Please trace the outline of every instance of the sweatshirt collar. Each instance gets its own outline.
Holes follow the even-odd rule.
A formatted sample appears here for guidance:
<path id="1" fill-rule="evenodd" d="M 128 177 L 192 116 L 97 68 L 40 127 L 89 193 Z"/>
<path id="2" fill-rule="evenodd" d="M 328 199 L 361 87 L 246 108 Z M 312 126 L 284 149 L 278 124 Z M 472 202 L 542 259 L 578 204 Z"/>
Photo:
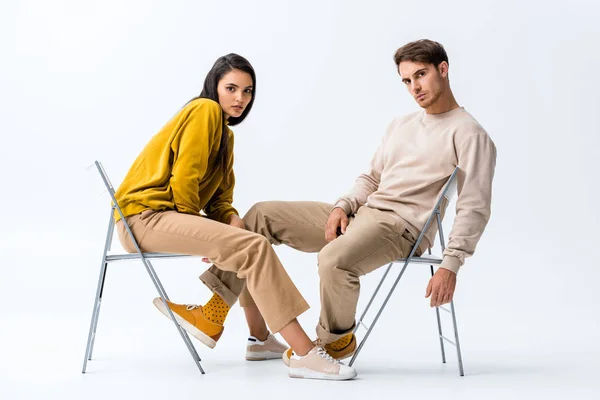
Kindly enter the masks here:
<path id="1" fill-rule="evenodd" d="M 426 123 L 429 122 L 433 122 L 445 120 L 449 118 L 451 118 L 463 112 L 464 111 L 464 107 L 459 107 L 450 111 L 438 114 L 427 114 L 424 110 L 423 112 L 422 121 Z"/>

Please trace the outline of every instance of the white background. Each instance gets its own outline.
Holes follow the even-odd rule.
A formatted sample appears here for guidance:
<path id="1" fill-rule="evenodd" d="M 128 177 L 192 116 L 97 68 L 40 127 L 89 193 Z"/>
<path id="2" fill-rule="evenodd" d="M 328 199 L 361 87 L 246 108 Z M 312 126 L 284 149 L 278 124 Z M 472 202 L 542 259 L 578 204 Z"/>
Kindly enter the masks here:
<path id="1" fill-rule="evenodd" d="M 230 2 L 204 1 L 3 1 L 0 7 L 0 174 L 0 399 L 135 398 L 297 398 L 375 394 L 411 398 L 596 398 L 600 392 L 599 295 L 600 265 L 594 255 L 598 241 L 599 101 L 598 64 L 600 6 L 595 1 L 374 1 Z M 257 72 L 257 98 L 251 115 L 236 131 L 236 183 L 235 204 L 242 214 L 259 200 L 314 200 L 331 202 L 351 187 L 356 176 L 365 169 L 390 119 L 418 109 L 397 75 L 391 56 L 399 46 L 422 37 L 440 41 L 449 53 L 451 85 L 458 100 L 486 128 L 498 147 L 492 218 L 475 254 L 460 271 L 456 302 L 467 377 L 459 378 L 452 348 L 446 366 L 440 363 L 434 316 L 423 296 L 429 272 L 411 267 L 356 364 L 359 380 L 337 384 L 289 379 L 281 362 L 248 363 L 243 360 L 246 330 L 240 307 L 235 307 L 228 317 L 225 334 L 213 352 L 197 343 L 207 375 L 200 376 L 173 327 L 150 303 L 156 293 L 140 263 L 115 264 L 108 272 L 95 352 L 86 375 L 80 373 L 108 214 L 108 199 L 95 170 L 86 168 L 100 158 L 117 185 L 143 146 L 187 101 L 199 93 L 205 75 L 217 57 L 234 51 L 250 59 Z M 174 302 L 205 302 L 210 293 L 196 277 L 206 268 L 197 261 L 156 262 L 158 273 Z M 319 311 L 316 257 L 278 247 L 283 263 L 313 308 L 299 319 L 312 336 Z M 360 309 L 382 271 L 364 277 Z"/>

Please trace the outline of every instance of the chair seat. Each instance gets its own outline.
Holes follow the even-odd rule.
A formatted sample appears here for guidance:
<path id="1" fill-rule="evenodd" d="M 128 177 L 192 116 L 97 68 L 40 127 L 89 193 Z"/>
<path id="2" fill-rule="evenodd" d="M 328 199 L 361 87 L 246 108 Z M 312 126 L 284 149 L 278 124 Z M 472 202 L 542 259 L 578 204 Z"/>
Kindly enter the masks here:
<path id="1" fill-rule="evenodd" d="M 148 252 L 146 253 L 142 253 L 146 259 L 152 259 L 173 258 L 196 257 L 198 256 L 194 256 L 181 254 L 157 253 L 158 252 Z M 106 256 L 106 260 L 107 262 L 124 260 L 139 259 L 142 257 L 137 253 L 127 253 L 125 254 L 111 254 Z"/>
<path id="2" fill-rule="evenodd" d="M 424 255 L 426 256 L 417 257 L 413 257 L 410 261 L 410 263 L 418 263 L 432 265 L 440 265 L 442 262 L 442 258 L 438 257 L 434 255 Z M 402 263 L 406 262 L 407 258 L 401 258 L 397 260 L 396 259 L 395 263 Z"/>

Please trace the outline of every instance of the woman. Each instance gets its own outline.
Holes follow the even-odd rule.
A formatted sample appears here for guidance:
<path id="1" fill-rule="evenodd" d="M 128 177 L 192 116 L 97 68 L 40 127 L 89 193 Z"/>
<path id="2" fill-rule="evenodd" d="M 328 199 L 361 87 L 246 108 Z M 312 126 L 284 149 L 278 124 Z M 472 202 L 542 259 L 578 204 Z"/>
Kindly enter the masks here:
<path id="1" fill-rule="evenodd" d="M 207 257 L 216 266 L 200 278 L 215 294 L 204 306 L 168 303 L 180 325 L 189 333 L 211 348 L 215 346 L 223 331 L 223 324 L 229 308 L 234 304 L 244 287 L 228 287 L 221 279 L 233 273 L 243 280 L 260 313 L 250 313 L 249 318 L 262 316 L 273 333 L 278 331 L 293 349 L 288 371 L 291 377 L 337 380 L 350 379 L 356 376 L 354 369 L 338 362 L 310 340 L 295 318 L 309 307 L 288 276 L 268 241 L 263 236 L 245 230 L 244 223 L 232 205 L 234 184 L 233 161 L 233 134 L 229 128 L 242 122 L 251 110 L 256 92 L 256 80 L 253 68 L 245 58 L 235 54 L 229 54 L 218 59 L 206 77 L 201 95 L 191 101 L 153 137 L 136 160 L 116 193 L 117 200 L 142 251 L 187 254 Z M 256 345 L 249 347 L 251 358 L 265 359 L 272 355 L 260 351 L 262 346 L 270 347 L 272 353 L 281 354 L 285 347 L 268 334 L 264 342 L 253 337 Z M 135 252 L 122 220 L 115 214 L 120 241 L 128 252 Z M 161 298 L 156 298 L 153 303 L 165 316 L 169 314 Z"/>

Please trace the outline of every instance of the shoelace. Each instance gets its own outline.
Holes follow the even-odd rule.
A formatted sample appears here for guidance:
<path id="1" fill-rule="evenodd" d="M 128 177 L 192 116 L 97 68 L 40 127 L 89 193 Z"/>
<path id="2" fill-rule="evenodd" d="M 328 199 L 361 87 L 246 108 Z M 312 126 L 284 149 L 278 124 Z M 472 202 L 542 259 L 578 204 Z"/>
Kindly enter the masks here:
<path id="1" fill-rule="evenodd" d="M 340 362 L 336 359 L 329 355 L 323 347 L 318 347 L 317 350 L 317 354 L 327 361 L 332 363 L 335 364 L 340 364 Z"/>
<path id="2" fill-rule="evenodd" d="M 191 311 L 200 307 L 199 305 L 186 304 L 186 310 Z"/>

